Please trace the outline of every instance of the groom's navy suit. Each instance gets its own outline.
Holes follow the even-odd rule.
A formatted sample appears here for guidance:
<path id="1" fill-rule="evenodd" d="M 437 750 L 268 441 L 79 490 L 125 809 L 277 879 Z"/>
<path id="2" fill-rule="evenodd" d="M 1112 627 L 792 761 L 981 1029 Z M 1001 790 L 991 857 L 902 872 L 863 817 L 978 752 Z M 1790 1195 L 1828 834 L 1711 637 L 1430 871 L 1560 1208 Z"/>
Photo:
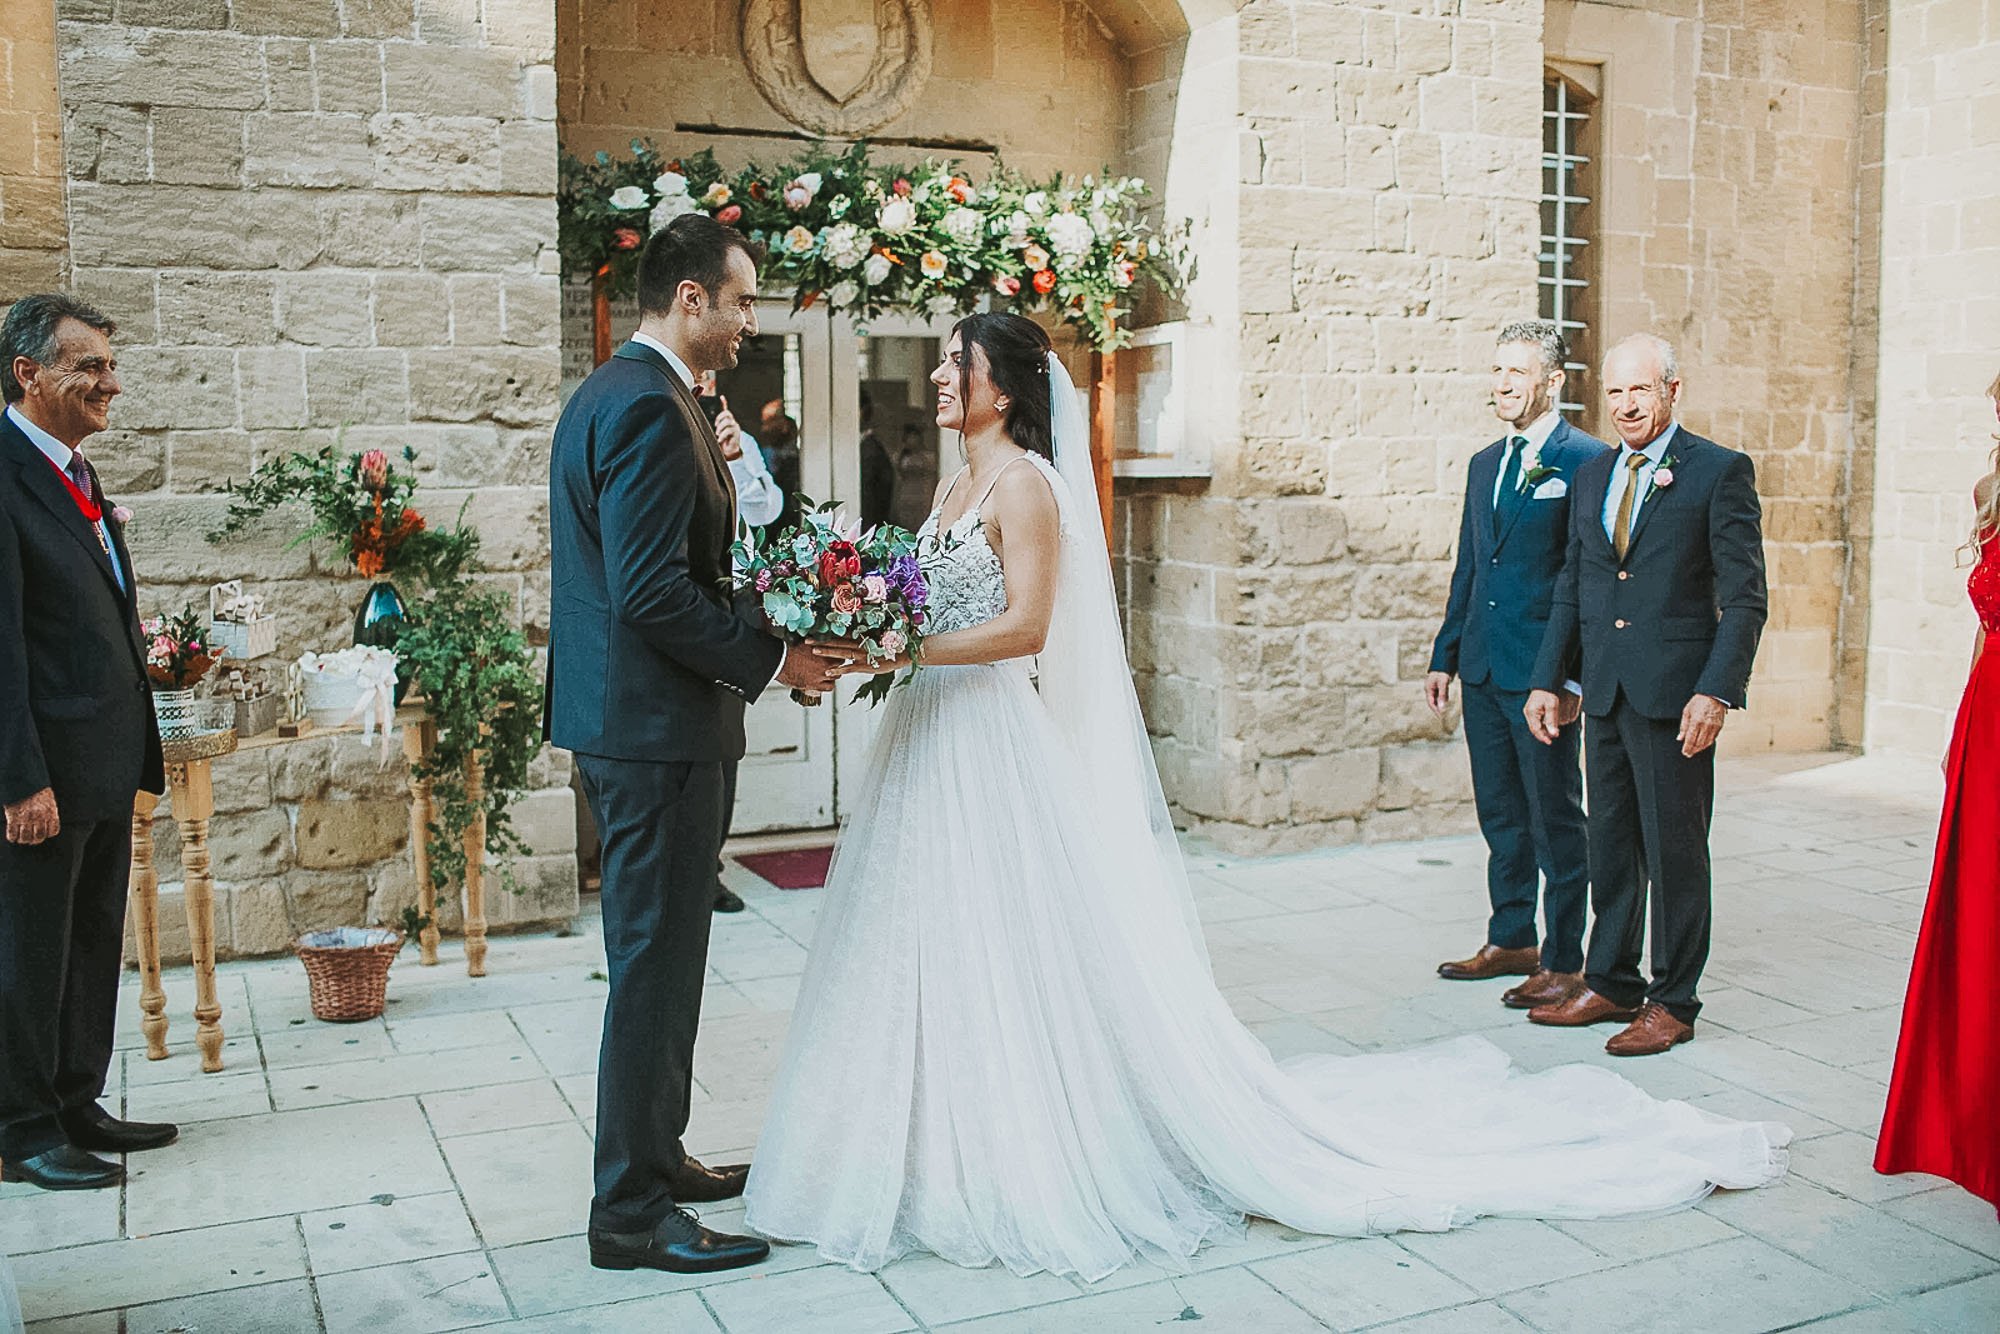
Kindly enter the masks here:
<path id="1" fill-rule="evenodd" d="M 1698 694 L 1741 708 L 1768 609 L 1755 467 L 1749 457 L 1675 426 L 1657 448 L 1671 481 L 1639 476 L 1627 552 L 1619 556 L 1607 531 L 1634 456 L 1624 448 L 1586 464 L 1576 486 L 1569 551 L 1536 670 L 1536 687 L 1555 690 L 1580 657 L 1586 711 L 1592 899 L 1596 914 L 1585 974 L 1589 988 L 1623 1008 L 1654 1001 L 1690 1025 L 1701 1007 L 1695 991 L 1709 951 L 1711 872 L 1708 841 L 1714 794 L 1714 746 L 1688 758 L 1677 735 L 1684 707 Z M 1639 969 L 1650 886 L 1653 980 L 1648 986 Z"/>
<path id="2" fill-rule="evenodd" d="M 1488 848 L 1489 945 L 1507 949 L 1535 947 L 1537 887 L 1546 878 L 1541 966 L 1551 972 L 1581 972 L 1588 889 L 1588 854 L 1575 729 L 1568 729 L 1553 747 L 1540 745 L 1527 730 L 1524 708 L 1567 549 L 1571 501 L 1581 467 L 1610 448 L 1559 419 L 1535 462 L 1556 472 L 1527 485 L 1524 452 L 1504 437 L 1476 453 L 1470 462 L 1457 556 L 1445 618 L 1434 643 L 1431 671 L 1455 673 L 1463 684 L 1464 728 L 1471 762 L 1476 810 Z"/>
<path id="3" fill-rule="evenodd" d="M 610 987 L 599 1068 L 592 1229 L 621 1233 L 649 1232 L 674 1205 L 668 1180 L 681 1165 L 723 817 L 724 766 L 744 754 L 743 710 L 775 676 L 784 655 L 782 643 L 737 615 L 729 589 L 736 496 L 725 459 L 688 386 L 659 352 L 635 341 L 622 347 L 580 386 L 557 422 L 551 461 L 551 531 L 554 578 L 545 727 L 551 742 L 572 751 L 602 842 L 602 907 Z"/>

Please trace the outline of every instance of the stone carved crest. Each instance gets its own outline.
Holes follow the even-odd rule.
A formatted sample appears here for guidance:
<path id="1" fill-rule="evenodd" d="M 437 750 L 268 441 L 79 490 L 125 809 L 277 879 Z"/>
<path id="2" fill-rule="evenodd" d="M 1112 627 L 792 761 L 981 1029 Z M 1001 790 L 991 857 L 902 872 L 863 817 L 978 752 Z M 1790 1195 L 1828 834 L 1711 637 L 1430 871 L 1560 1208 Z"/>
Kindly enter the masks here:
<path id="1" fill-rule="evenodd" d="M 741 0 L 741 45 L 745 64 L 758 91 L 784 118 L 805 131 L 837 138 L 857 138 L 877 131 L 908 110 L 925 87 L 932 69 L 933 28 L 929 0 L 811 0 Z M 853 70 L 859 78 L 842 78 Z"/>

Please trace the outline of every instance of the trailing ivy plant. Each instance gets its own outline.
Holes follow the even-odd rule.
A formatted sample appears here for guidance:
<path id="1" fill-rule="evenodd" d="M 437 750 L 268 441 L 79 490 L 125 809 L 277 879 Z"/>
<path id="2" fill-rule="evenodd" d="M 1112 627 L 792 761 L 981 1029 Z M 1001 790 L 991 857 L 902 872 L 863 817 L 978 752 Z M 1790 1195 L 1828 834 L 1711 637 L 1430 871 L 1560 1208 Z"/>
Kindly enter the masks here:
<path id="1" fill-rule="evenodd" d="M 435 812 L 426 832 L 431 879 L 439 891 L 465 871 L 463 836 L 481 809 L 486 816 L 486 853 L 498 857 L 531 853 L 510 824 L 507 811 L 515 793 L 528 785 L 528 768 L 539 752 L 542 686 L 524 635 L 513 625 L 512 608 L 500 590 L 473 581 L 480 535 L 459 516 L 449 528 L 429 528 L 413 508 L 415 451 L 401 452 L 409 471 L 394 470 L 383 451 L 344 453 L 329 445 L 313 453 L 293 453 L 268 460 L 243 484 L 230 487 L 230 508 L 224 524 L 208 535 L 211 542 L 228 541 L 273 509 L 303 503 L 315 520 L 292 542 L 331 539 L 345 559 L 371 578 L 393 574 L 421 584 L 395 643 L 400 673 L 416 680 L 437 729 L 437 745 L 416 774 L 431 781 Z M 465 763 L 477 750 L 484 772 L 482 796 L 476 807 L 466 787 Z M 512 872 L 501 863 L 501 882 L 513 886 Z"/>
<path id="2" fill-rule="evenodd" d="M 432 782 L 433 814 L 427 838 L 431 879 L 439 890 L 467 869 L 462 837 L 482 810 L 486 818 L 485 849 L 496 858 L 531 853 L 509 821 L 511 795 L 529 786 L 529 768 L 541 748 L 542 683 L 523 633 L 513 624 L 509 600 L 500 590 L 461 577 L 434 584 L 415 602 L 395 648 L 421 689 L 438 734 L 433 752 L 417 766 L 417 775 Z M 465 764 L 476 751 L 484 771 L 481 800 L 475 804 L 467 788 Z M 513 888 L 512 868 L 501 862 L 502 881 Z"/>

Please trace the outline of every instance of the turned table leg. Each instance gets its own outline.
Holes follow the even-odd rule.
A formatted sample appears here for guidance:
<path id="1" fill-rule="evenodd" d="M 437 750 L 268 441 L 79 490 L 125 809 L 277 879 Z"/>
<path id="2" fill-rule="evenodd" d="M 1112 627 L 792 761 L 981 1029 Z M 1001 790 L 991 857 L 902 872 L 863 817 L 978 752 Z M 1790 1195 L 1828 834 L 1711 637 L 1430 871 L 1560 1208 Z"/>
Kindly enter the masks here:
<path id="1" fill-rule="evenodd" d="M 143 791 L 136 793 L 131 825 L 131 862 L 129 893 L 141 982 L 142 1030 L 146 1039 L 148 1060 L 163 1060 L 170 1054 L 165 1040 L 169 1024 L 165 1014 L 165 999 L 161 978 L 158 913 L 158 879 L 153 860 L 152 830 L 158 795 Z"/>
<path id="2" fill-rule="evenodd" d="M 425 966 L 437 965 L 440 934 L 436 921 L 436 895 L 431 873 L 428 840 L 429 827 L 434 816 L 431 780 L 419 776 L 418 766 L 428 758 L 435 744 L 435 724 L 427 719 L 407 722 L 403 728 L 403 746 L 406 759 L 411 768 L 410 791 L 410 832 L 419 913 L 425 922 L 419 933 L 420 963 Z"/>
<path id="3" fill-rule="evenodd" d="M 222 1070 L 223 1035 L 215 974 L 214 884 L 207 840 L 209 822 L 214 810 L 211 761 L 203 759 L 168 765 L 174 815 L 179 829 L 184 880 L 184 895 L 196 985 L 197 1040 L 204 1073 Z"/>
<path id="4" fill-rule="evenodd" d="M 483 863 L 486 835 L 486 819 L 483 809 L 483 768 L 478 752 L 467 757 L 465 768 L 467 798 L 474 812 L 471 822 L 464 832 L 462 846 L 465 858 L 464 885 L 465 949 L 468 976 L 484 977 L 487 949 L 487 930 L 483 886 Z"/>

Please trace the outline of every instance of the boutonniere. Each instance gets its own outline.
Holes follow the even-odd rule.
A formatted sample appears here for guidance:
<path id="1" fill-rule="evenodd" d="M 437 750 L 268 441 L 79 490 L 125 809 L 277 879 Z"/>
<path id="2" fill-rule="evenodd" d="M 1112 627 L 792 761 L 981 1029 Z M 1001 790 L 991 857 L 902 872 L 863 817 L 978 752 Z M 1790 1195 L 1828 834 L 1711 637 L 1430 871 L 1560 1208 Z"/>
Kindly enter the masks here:
<path id="1" fill-rule="evenodd" d="M 1674 468 L 1678 461 L 1677 457 L 1670 454 L 1663 459 L 1653 472 L 1648 491 L 1649 496 L 1654 491 L 1666 489 L 1672 485 L 1675 479 Z"/>
<path id="2" fill-rule="evenodd" d="M 1537 487 L 1544 481 L 1559 474 L 1560 469 L 1552 465 L 1537 465 L 1525 469 L 1521 476 L 1517 489 L 1525 493 Z"/>
<path id="3" fill-rule="evenodd" d="M 110 517 L 122 527 L 130 523 L 134 513 L 130 508 L 123 505 L 114 505 L 110 511 Z"/>

